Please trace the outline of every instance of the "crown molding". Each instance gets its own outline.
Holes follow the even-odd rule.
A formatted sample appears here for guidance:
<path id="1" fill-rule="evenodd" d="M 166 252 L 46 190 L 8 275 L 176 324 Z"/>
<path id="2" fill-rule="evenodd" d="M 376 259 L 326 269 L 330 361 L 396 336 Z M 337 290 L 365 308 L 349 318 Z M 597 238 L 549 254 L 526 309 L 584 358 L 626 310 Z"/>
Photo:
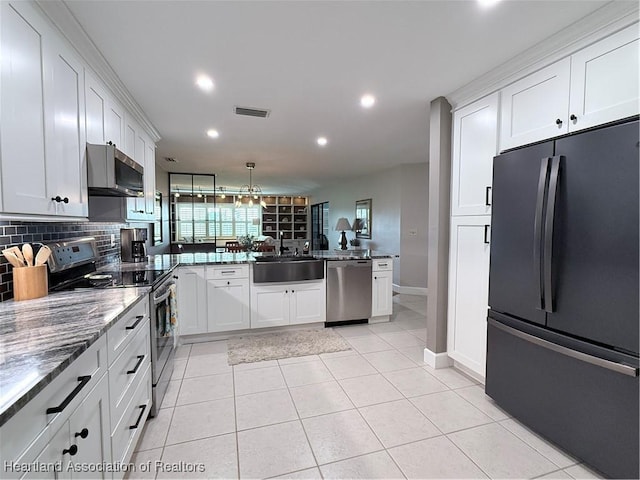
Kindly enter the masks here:
<path id="1" fill-rule="evenodd" d="M 579 50 L 638 21 L 639 17 L 639 3 L 634 1 L 623 1 L 617 0 L 609 3 L 521 53 L 462 87 L 445 96 L 455 110 L 496 91 L 532 73 L 574 53 Z"/>
<path id="2" fill-rule="evenodd" d="M 154 143 L 160 140 L 160 134 L 118 76 L 104 56 L 70 10 L 65 1 L 36 0 L 35 2 L 41 11 L 57 29 L 62 36 L 66 39 L 109 90 L 112 94 L 151 137 Z"/>

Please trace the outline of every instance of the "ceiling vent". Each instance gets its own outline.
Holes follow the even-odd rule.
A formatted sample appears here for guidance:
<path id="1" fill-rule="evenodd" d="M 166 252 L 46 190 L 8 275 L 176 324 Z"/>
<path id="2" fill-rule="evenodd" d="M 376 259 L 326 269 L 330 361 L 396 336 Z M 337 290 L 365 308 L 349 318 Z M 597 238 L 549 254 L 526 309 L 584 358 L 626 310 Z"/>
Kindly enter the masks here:
<path id="1" fill-rule="evenodd" d="M 236 115 L 241 115 L 254 117 L 265 118 L 269 116 L 270 110 L 246 107 L 234 106 Z"/>
<path id="2" fill-rule="evenodd" d="M 165 157 L 165 161 L 171 163 L 177 163 L 177 160 L 175 158 L 169 157 Z"/>

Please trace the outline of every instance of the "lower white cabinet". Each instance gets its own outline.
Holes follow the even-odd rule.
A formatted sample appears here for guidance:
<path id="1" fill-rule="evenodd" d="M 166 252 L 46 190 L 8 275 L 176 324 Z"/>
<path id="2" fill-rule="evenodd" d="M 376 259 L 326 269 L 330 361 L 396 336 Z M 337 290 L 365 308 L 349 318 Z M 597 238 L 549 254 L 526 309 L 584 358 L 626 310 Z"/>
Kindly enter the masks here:
<path id="1" fill-rule="evenodd" d="M 101 380 L 80 404 L 58 431 L 54 434 L 46 447 L 36 461 L 54 464 L 58 463 L 61 467 L 57 473 L 55 478 L 111 478 L 111 472 L 97 471 L 92 471 L 91 467 L 110 461 L 111 457 L 111 444 L 109 440 L 109 393 L 107 377 L 103 376 Z M 34 472 L 34 478 L 43 478 Z M 54 478 L 52 474 L 45 478 Z"/>
<path id="2" fill-rule="evenodd" d="M 249 304 L 250 296 L 249 265 L 222 266 L 206 266 L 207 323 L 209 332 L 217 332 L 246 329 L 250 328 L 250 311 Z"/>
<path id="3" fill-rule="evenodd" d="M 205 266 L 183 266 L 178 268 L 177 291 L 177 306 L 180 319 L 178 326 L 180 335 L 188 335 L 206 333 L 208 328 L 207 319 L 207 286 L 205 274 Z"/>
<path id="4" fill-rule="evenodd" d="M 326 307 L 325 284 L 324 280 L 318 280 L 298 283 L 253 284 L 251 291 L 251 328 L 258 328 L 318 322 L 324 322 L 326 318 Z"/>
<path id="5" fill-rule="evenodd" d="M 392 296 L 393 294 L 393 259 L 378 259 L 373 261 L 372 270 L 372 317 L 392 315 L 393 306 Z"/>
<path id="6" fill-rule="evenodd" d="M 488 306 L 488 293 L 490 238 L 490 216 L 463 216 L 451 218 L 449 281 L 448 326 L 447 332 L 448 346 L 448 356 L 484 378 L 485 372 L 486 340 L 486 318 Z"/>

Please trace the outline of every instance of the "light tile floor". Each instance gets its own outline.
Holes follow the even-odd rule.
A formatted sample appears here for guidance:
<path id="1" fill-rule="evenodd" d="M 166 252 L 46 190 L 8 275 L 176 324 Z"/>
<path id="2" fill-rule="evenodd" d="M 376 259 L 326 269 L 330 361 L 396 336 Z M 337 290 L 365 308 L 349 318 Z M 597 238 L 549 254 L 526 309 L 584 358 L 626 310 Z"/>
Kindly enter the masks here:
<path id="1" fill-rule="evenodd" d="M 421 361 L 426 337 L 426 297 L 397 294 L 394 298 L 394 312 L 390 323 L 335 328 L 353 347 L 348 351 L 233 366 L 228 366 L 226 341 L 184 345 L 178 351 L 173 378 L 157 417 L 148 421 L 131 463 L 150 467 L 150 472 L 132 471 L 128 478 L 285 478 L 311 479 L 380 478 L 600 478 L 598 474 L 513 420 L 485 394 L 481 385 L 453 368 L 434 370 Z M 201 463 L 200 471 L 185 471 Z"/>

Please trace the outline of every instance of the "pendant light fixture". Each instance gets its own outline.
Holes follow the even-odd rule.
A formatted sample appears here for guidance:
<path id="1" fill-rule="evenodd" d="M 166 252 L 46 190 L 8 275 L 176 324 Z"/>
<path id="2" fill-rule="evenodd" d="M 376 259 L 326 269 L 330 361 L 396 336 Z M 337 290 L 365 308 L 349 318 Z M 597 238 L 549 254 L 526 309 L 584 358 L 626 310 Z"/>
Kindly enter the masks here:
<path id="1" fill-rule="evenodd" d="M 253 206 L 254 203 L 253 200 L 259 200 L 260 205 L 264 208 L 266 208 L 266 203 L 262 198 L 262 188 L 258 185 L 254 185 L 252 181 L 252 172 L 255 167 L 255 162 L 247 162 L 246 167 L 249 171 L 249 184 L 243 185 L 240 189 L 235 203 L 236 207 L 240 207 L 242 204 L 241 200 L 243 196 L 247 195 L 248 199 L 248 206 Z"/>

